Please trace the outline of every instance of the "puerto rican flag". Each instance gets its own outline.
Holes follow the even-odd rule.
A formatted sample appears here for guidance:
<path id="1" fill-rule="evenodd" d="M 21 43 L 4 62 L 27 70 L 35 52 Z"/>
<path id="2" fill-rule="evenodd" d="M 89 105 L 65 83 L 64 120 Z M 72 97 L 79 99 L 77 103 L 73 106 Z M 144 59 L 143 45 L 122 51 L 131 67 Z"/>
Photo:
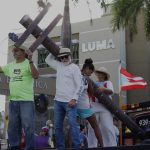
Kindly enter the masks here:
<path id="1" fill-rule="evenodd" d="M 127 71 L 127 70 L 122 67 L 121 68 L 120 72 L 121 76 L 121 90 L 132 90 L 141 89 L 145 89 L 147 85 L 147 84 L 143 78 L 141 77 L 135 76 L 131 74 L 128 72 Z"/>

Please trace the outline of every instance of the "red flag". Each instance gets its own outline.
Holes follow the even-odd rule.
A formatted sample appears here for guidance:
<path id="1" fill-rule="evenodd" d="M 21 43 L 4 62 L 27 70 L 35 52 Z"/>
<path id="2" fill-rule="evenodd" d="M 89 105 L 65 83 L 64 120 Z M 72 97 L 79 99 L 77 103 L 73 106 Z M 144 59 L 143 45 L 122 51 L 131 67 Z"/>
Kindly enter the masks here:
<path id="1" fill-rule="evenodd" d="M 133 75 L 128 72 L 127 71 L 127 70 L 121 67 L 120 74 L 121 72 L 121 90 L 130 90 L 141 89 L 145 89 L 147 85 L 147 84 L 143 78 L 142 77 L 138 77 Z"/>

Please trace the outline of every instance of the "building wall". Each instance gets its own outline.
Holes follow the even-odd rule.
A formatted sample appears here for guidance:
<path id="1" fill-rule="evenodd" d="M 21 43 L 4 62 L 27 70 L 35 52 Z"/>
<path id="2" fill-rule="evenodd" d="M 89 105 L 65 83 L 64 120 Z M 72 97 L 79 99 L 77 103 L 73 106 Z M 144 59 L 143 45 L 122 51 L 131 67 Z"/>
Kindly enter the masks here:
<path id="1" fill-rule="evenodd" d="M 126 29 L 126 53 L 127 57 L 126 58 L 127 64 L 127 68 L 129 72 L 135 75 L 140 76 L 144 78 L 148 84 L 147 89 L 133 90 L 128 92 L 127 96 L 128 100 L 128 103 L 133 103 L 145 101 L 149 101 L 150 97 L 149 88 L 150 90 L 150 42 L 146 40 L 145 34 L 144 31 L 144 19 L 142 15 L 141 14 L 138 18 L 137 24 L 138 26 L 138 34 L 133 37 L 133 41 L 132 42 L 129 35 L 130 33 L 128 29 Z"/>

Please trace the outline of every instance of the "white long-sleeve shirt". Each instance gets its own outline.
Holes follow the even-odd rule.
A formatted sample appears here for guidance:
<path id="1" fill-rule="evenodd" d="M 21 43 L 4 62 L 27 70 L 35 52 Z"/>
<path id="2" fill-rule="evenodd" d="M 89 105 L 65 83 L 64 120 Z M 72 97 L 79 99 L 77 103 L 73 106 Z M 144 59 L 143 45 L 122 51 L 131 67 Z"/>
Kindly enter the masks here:
<path id="1" fill-rule="evenodd" d="M 78 100 L 77 107 L 79 109 L 89 109 L 91 107 L 88 94 L 88 80 L 86 76 L 82 75 L 82 84 L 81 93 Z"/>
<path id="2" fill-rule="evenodd" d="M 62 63 L 56 60 L 52 54 L 49 54 L 45 60 L 47 64 L 51 66 L 51 67 L 57 71 L 56 76 L 56 92 L 54 100 L 55 100 L 63 102 L 68 102 L 72 99 L 78 100 L 79 94 L 80 96 L 81 84 L 81 72 L 78 66 L 73 63 L 69 64 L 70 65 L 65 65 Z"/>

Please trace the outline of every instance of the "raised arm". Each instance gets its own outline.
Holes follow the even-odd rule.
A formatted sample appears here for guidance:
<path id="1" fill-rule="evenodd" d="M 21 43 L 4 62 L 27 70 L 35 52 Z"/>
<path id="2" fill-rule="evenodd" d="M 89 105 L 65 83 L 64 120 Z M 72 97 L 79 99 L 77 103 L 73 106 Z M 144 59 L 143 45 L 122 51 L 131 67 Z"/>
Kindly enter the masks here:
<path id="1" fill-rule="evenodd" d="M 39 73 L 37 67 L 36 68 L 32 60 L 32 55 L 33 55 L 31 51 L 30 50 L 26 50 L 26 54 L 27 52 L 29 62 L 32 75 L 33 78 L 36 79 L 39 77 Z"/>
<path id="2" fill-rule="evenodd" d="M 29 61 L 32 75 L 33 78 L 36 79 L 39 77 L 39 73 L 33 62 L 34 61 Z"/>
<path id="3" fill-rule="evenodd" d="M 54 69 L 57 70 L 58 65 L 60 65 L 60 62 L 54 59 L 56 58 L 50 53 L 47 57 L 46 56 L 45 62 Z"/>

